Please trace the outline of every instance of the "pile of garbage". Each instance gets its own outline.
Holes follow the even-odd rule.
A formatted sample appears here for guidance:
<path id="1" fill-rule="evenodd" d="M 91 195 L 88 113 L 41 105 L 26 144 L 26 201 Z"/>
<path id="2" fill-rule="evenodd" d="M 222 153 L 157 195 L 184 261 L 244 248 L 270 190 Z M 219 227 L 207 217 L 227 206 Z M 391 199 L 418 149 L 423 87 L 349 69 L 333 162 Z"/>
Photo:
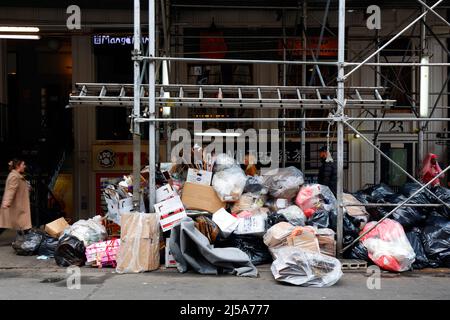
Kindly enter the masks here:
<path id="1" fill-rule="evenodd" d="M 408 203 L 419 205 L 412 207 L 401 207 L 397 209 L 374 229 L 370 232 L 358 243 L 346 252 L 347 257 L 367 260 L 375 263 L 384 269 L 398 272 L 413 269 L 421 269 L 429 267 L 450 267 L 450 210 L 445 206 L 435 207 L 419 206 L 429 204 L 450 204 L 450 190 L 441 186 L 437 186 L 430 189 L 425 189 L 417 193 Z M 383 184 L 375 185 L 366 189 L 356 192 L 353 199 L 346 202 L 366 204 L 364 203 L 402 203 L 420 189 L 420 185 L 416 183 L 407 183 L 396 193 L 390 188 Z M 367 214 L 369 222 L 362 231 L 368 231 L 374 224 L 392 211 L 396 207 L 383 206 L 371 207 L 367 206 L 364 210 Z"/>
<path id="2" fill-rule="evenodd" d="M 337 200 L 332 191 L 326 186 L 318 184 L 307 184 L 301 171 L 294 167 L 275 169 L 256 175 L 255 170 L 245 170 L 232 158 L 225 154 L 218 154 L 212 162 L 192 166 L 184 164 L 174 165 L 167 171 L 157 170 L 155 214 L 145 214 L 150 211 L 144 200 L 149 194 L 144 169 L 141 181 L 141 203 L 139 211 L 134 211 L 132 199 L 132 178 L 127 176 L 120 184 L 108 186 L 104 191 L 108 212 L 105 216 L 79 221 L 70 226 L 61 218 L 47 225 L 44 232 L 35 229 L 15 241 L 13 248 L 21 255 L 38 254 L 54 258 L 58 266 L 89 265 L 97 267 L 114 267 L 118 273 L 142 272 L 158 269 L 162 260 L 166 267 L 175 267 L 181 272 L 193 271 L 203 274 L 216 274 L 225 273 L 248 277 L 258 277 L 257 265 L 269 263 L 275 280 L 301 286 L 324 287 L 334 285 L 342 277 L 341 264 L 336 258 Z M 343 224 L 344 246 L 350 245 L 363 233 L 367 233 L 344 253 L 344 257 L 363 260 L 376 264 L 385 270 L 399 272 L 427 267 L 450 266 L 450 210 L 445 207 L 401 207 L 374 228 L 375 224 L 387 215 L 394 207 L 380 206 L 363 206 L 368 203 L 401 203 L 418 190 L 419 185 L 407 184 L 396 194 L 386 185 L 376 185 L 352 194 L 344 193 L 344 202 L 361 205 L 345 207 Z M 439 203 L 427 190 L 415 195 L 410 203 L 420 204 Z M 429 190 L 446 203 L 450 202 L 450 190 L 440 187 Z M 113 236 L 105 226 L 107 221 L 116 224 L 120 231 L 120 236 Z"/>

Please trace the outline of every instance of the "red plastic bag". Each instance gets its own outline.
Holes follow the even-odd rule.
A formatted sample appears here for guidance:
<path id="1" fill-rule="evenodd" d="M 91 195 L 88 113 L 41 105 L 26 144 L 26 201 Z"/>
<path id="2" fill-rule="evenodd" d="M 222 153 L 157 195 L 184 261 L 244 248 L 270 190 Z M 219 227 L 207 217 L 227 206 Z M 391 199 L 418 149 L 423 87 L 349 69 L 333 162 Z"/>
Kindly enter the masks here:
<path id="1" fill-rule="evenodd" d="M 408 271 L 415 260 L 415 253 L 409 242 L 401 225 L 395 221 L 390 219 L 386 219 L 361 239 L 362 244 L 368 249 L 369 257 L 376 265 L 383 269 L 396 272 Z M 364 228 L 362 232 L 365 232 L 374 226 L 377 222 L 369 222 Z"/>

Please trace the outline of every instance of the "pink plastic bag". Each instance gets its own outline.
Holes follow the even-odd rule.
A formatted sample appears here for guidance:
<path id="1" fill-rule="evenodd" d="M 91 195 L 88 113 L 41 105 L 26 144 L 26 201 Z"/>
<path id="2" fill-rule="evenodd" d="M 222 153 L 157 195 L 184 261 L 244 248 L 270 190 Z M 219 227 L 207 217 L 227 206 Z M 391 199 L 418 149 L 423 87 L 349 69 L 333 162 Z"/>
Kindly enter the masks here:
<path id="1" fill-rule="evenodd" d="M 386 219 L 361 239 L 362 244 L 368 249 L 369 257 L 373 262 L 383 269 L 397 272 L 408 271 L 415 260 L 415 253 L 406 236 L 403 227 L 397 222 L 390 219 Z M 362 232 L 365 232 L 375 225 L 375 222 L 369 222 L 364 228 Z"/>
<path id="2" fill-rule="evenodd" d="M 300 207 L 303 211 L 306 217 L 310 218 L 320 206 L 320 184 L 313 184 L 309 185 L 302 186 L 297 196 L 295 201 L 296 205 Z"/>

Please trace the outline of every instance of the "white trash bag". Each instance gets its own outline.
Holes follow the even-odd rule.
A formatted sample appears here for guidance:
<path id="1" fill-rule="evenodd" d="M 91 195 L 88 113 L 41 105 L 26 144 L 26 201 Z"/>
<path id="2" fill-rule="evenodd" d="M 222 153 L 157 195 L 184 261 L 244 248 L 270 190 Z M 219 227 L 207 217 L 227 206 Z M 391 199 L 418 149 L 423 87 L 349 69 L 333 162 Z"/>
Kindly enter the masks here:
<path id="1" fill-rule="evenodd" d="M 92 244 L 106 240 L 107 236 L 107 232 L 101 221 L 102 217 L 98 215 L 93 218 L 86 220 L 80 220 L 75 223 L 66 229 L 61 237 L 65 235 L 69 235 L 74 236 L 84 243 L 85 247 L 87 247 Z"/>
<path id="2" fill-rule="evenodd" d="M 242 194 L 247 181 L 247 177 L 244 172 L 240 167 L 235 166 L 216 173 L 213 175 L 212 185 L 221 201 L 228 202 L 233 202 L 238 201 Z"/>

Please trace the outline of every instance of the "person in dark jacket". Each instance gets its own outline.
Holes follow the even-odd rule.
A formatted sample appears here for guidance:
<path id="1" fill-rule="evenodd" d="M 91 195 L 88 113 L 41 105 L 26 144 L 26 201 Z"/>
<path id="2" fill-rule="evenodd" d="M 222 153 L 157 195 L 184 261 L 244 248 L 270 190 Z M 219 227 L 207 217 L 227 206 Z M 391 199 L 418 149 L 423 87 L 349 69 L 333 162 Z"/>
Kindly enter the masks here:
<path id="1" fill-rule="evenodd" d="M 327 149 L 327 147 L 323 147 L 318 151 L 320 152 L 319 156 L 322 163 L 321 167 L 319 169 L 318 182 L 319 184 L 328 186 L 335 196 L 336 195 L 337 183 L 337 168 L 330 153 Z"/>

